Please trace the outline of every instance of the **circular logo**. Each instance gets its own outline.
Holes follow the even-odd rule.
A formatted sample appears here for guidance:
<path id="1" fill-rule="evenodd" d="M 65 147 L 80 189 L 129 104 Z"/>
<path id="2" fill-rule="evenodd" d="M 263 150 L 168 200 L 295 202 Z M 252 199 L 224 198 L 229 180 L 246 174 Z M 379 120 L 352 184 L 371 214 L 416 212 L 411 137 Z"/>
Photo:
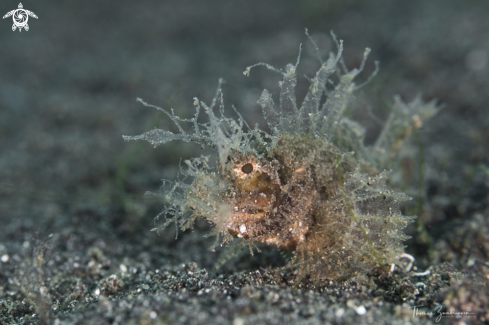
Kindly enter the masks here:
<path id="1" fill-rule="evenodd" d="M 29 25 L 27 24 L 29 16 L 30 16 L 37 19 L 38 18 L 36 14 L 31 11 L 24 9 L 22 3 L 19 3 L 18 8 L 10 11 L 5 14 L 2 18 L 4 19 L 9 17 L 12 16 L 13 20 L 12 31 L 19 30 L 19 33 L 24 28 L 27 32 L 29 29 Z"/>
<path id="2" fill-rule="evenodd" d="M 22 27 L 26 25 L 28 20 L 28 16 L 25 10 L 21 9 L 18 9 L 13 16 L 14 23 L 18 26 L 16 27 Z"/>

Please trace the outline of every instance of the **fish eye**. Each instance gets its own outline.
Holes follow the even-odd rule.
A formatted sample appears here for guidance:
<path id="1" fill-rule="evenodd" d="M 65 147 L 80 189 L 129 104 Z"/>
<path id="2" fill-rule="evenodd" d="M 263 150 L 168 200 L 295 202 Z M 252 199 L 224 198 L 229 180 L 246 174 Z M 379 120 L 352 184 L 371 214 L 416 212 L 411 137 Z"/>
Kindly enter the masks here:
<path id="1" fill-rule="evenodd" d="M 246 163 L 248 164 L 243 165 L 241 169 L 242 172 L 246 174 L 251 174 L 249 173 L 253 172 L 253 165 L 250 163 Z"/>

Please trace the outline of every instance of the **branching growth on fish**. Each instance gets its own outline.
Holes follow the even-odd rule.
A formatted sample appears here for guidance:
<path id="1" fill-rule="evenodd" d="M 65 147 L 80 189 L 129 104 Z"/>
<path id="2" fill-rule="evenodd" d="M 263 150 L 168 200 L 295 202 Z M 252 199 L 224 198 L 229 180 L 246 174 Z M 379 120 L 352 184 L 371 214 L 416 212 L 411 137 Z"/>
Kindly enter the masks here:
<path id="1" fill-rule="evenodd" d="M 176 140 L 196 143 L 213 148 L 217 155 L 217 166 L 209 166 L 209 157 L 203 156 L 185 161 L 186 166 L 180 170 L 179 180 L 164 183 L 160 194 L 166 205 L 157 218 L 164 216 L 167 220 L 155 230 L 159 230 L 174 222 L 183 230 L 191 228 L 196 218 L 203 218 L 213 225 L 216 242 L 227 243 L 237 237 L 252 247 L 253 243 L 260 243 L 295 252 L 287 267 L 297 267 L 299 279 L 309 274 L 315 279 L 344 277 L 382 264 L 391 264 L 404 248 L 402 242 L 408 238 L 402 231 L 415 217 L 401 215 L 400 205 L 409 198 L 388 188 L 387 182 L 389 172 L 385 170 L 397 150 L 413 128 L 421 127 L 422 121 L 437 113 L 435 102 L 423 103 L 419 97 L 407 104 L 396 97 L 391 113 L 380 136 L 371 148 L 363 145 L 364 127 L 345 116 L 345 109 L 351 105 L 357 86 L 353 80 L 362 72 L 370 49 L 366 49 L 361 66 L 349 71 L 342 59 L 343 44 L 332 35 L 339 49 L 325 61 L 319 58 L 321 66 L 312 79 L 305 99 L 299 107 L 295 95 L 298 61 L 280 70 L 266 63 L 255 64 L 244 71 L 245 76 L 249 76 L 252 68 L 262 66 L 281 74 L 279 105 L 275 104 L 271 93 L 264 89 L 258 101 L 271 132 L 249 127 L 242 117 L 235 119 L 225 117 L 221 81 L 210 106 L 195 98 L 196 113 L 193 118 L 183 119 L 161 108 L 146 104 L 164 112 L 177 126 L 179 133 L 156 129 L 138 136 L 124 136 L 125 140 L 147 140 L 155 146 Z M 201 109 L 207 114 L 208 123 L 199 123 L 198 119 Z M 193 132 L 189 133 L 180 123 L 184 122 L 193 124 Z M 339 75 L 339 80 L 335 83 L 330 79 Z M 213 113 L 219 102 L 219 114 Z M 318 53 L 316 43 L 309 37 Z"/>

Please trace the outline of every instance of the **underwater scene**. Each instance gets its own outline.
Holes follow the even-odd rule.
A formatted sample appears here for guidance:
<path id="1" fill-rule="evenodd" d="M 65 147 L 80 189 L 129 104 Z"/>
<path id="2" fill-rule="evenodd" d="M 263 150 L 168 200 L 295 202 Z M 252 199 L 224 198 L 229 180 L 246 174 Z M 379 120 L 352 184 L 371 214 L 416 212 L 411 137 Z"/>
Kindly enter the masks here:
<path id="1" fill-rule="evenodd" d="M 318 0 L 294 1 L 135 1 L 2 3 L 0 81 L 0 324 L 472 324 L 489 323 L 489 3 L 484 1 Z"/>

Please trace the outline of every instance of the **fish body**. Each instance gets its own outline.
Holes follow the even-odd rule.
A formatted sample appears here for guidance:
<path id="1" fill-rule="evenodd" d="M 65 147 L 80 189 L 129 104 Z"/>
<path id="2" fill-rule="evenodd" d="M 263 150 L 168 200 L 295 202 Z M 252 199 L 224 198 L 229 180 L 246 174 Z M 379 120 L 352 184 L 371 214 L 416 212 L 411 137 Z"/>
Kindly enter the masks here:
<path id="1" fill-rule="evenodd" d="M 410 197 L 390 189 L 387 183 L 389 172 L 385 169 L 402 142 L 419 123 L 437 112 L 436 102 L 424 103 L 419 97 L 407 104 L 396 98 L 390 117 L 374 146 L 363 146 L 364 131 L 360 124 L 345 117 L 345 109 L 351 104 L 356 86 L 353 80 L 362 70 L 370 50 L 366 49 L 361 67 L 350 71 L 339 68 L 343 48 L 341 42 L 337 42 L 338 52 L 325 62 L 320 59 L 321 65 L 314 78 L 310 78 L 310 87 L 301 106 L 297 105 L 295 94 L 298 61 L 280 70 L 263 63 L 246 68 L 244 74 L 249 77 L 251 68 L 261 65 L 281 74 L 279 105 L 275 105 L 270 93 L 265 89 L 258 101 L 271 131 L 267 133 L 257 127 L 251 129 L 241 117 L 237 119 L 225 118 L 220 84 L 210 107 L 194 98 L 196 113 L 193 119 L 182 119 L 162 109 L 178 126 L 180 133 L 156 129 L 138 136 L 123 136 L 127 140 L 147 140 L 155 146 L 174 140 L 198 143 L 216 149 L 217 166 L 209 166 L 209 157 L 200 157 L 188 160 L 180 174 L 193 180 L 188 183 L 180 181 L 164 183 L 161 196 L 167 204 L 159 216 L 166 216 L 166 221 L 156 231 L 175 221 L 184 230 L 191 227 L 197 218 L 203 218 L 212 224 L 216 238 L 225 244 L 237 238 L 252 248 L 255 242 L 294 252 L 288 267 L 297 267 L 299 279 L 309 275 L 316 279 L 333 279 L 350 275 L 381 265 L 391 265 L 404 248 L 403 241 L 409 238 L 402 231 L 416 216 L 403 216 L 399 207 Z M 181 121 L 193 122 L 193 132 L 189 133 L 180 126 Z M 199 113 L 202 109 L 207 113 L 208 123 L 198 123 Z M 333 74 L 339 74 L 339 80 L 331 87 Z M 220 100 L 219 115 L 213 113 Z"/>

